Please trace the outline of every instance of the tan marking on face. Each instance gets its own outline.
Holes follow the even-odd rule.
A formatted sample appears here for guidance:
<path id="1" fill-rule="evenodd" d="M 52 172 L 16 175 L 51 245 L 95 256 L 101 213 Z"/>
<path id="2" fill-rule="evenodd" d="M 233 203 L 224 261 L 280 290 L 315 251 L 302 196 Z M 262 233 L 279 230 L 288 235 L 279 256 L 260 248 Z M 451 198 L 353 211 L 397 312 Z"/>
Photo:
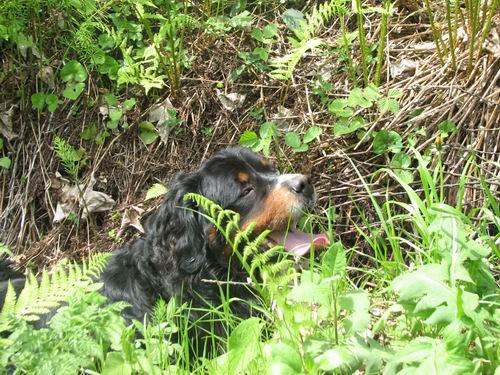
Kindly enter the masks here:
<path id="1" fill-rule="evenodd" d="M 212 227 L 208 232 L 208 238 L 209 242 L 213 243 L 215 241 L 218 234 L 217 229 L 214 227 Z"/>
<path id="2" fill-rule="evenodd" d="M 258 212 L 253 215 L 243 223 L 243 228 L 247 227 L 250 223 L 255 222 L 256 224 L 255 230 L 260 231 L 265 229 L 278 230 L 282 230 L 287 228 L 295 206 L 297 206 L 297 196 L 291 192 L 287 187 L 278 187 L 270 192 L 263 204 L 263 208 Z"/>
<path id="3" fill-rule="evenodd" d="M 267 159 L 261 159 L 260 162 L 262 166 L 266 168 L 270 166 L 270 161 Z"/>
<path id="4" fill-rule="evenodd" d="M 248 173 L 244 172 L 239 172 L 238 175 L 238 179 L 241 183 L 245 183 L 249 181 L 250 177 Z"/>

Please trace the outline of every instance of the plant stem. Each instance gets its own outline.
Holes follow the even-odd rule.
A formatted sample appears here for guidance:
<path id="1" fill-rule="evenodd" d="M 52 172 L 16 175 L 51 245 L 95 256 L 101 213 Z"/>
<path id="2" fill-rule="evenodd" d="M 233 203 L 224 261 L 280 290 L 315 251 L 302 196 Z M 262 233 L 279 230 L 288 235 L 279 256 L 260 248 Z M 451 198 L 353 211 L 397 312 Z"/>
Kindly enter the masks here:
<path id="1" fill-rule="evenodd" d="M 380 39 L 377 54 L 377 59 L 375 75 L 375 83 L 378 87 L 380 83 L 381 72 L 383 65 L 383 60 L 388 27 L 388 21 L 390 13 L 391 7 L 391 0 L 384 0 L 383 10 L 381 22 Z"/>
<path id="2" fill-rule="evenodd" d="M 367 65 L 366 46 L 366 42 L 364 30 L 363 18 L 363 14 L 361 4 L 361 0 L 355 0 L 358 31 L 359 43 L 360 43 L 361 63 L 363 78 L 365 86 L 368 86 L 368 72 Z"/>
<path id="3" fill-rule="evenodd" d="M 424 0 L 426 9 L 428 14 L 429 20 L 431 27 L 434 41 L 436 45 L 436 50 L 438 54 L 438 56 L 442 65 L 444 65 L 444 55 L 442 50 L 441 49 L 442 44 L 443 46 L 443 42 L 435 24 L 434 19 L 433 13 L 430 5 L 429 0 Z"/>

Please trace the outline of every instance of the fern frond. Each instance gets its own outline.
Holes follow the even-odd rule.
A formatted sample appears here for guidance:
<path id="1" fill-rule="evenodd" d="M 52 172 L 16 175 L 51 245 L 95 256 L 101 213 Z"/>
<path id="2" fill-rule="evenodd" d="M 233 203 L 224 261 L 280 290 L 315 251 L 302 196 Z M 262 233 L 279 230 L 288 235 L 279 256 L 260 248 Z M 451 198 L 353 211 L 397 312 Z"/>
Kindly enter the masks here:
<path id="1" fill-rule="evenodd" d="M 107 260 L 111 254 L 107 253 L 93 255 L 86 261 L 81 266 L 75 263 L 66 264 L 62 262 L 50 273 L 45 269 L 38 279 L 32 272 L 29 272 L 26 278 L 25 285 L 18 297 L 13 287 L 9 281 L 7 293 L 2 309 L 0 311 L 0 332 L 4 331 L 9 329 L 11 320 L 13 316 L 28 321 L 33 321 L 38 320 L 40 316 L 59 306 L 69 298 L 74 292 L 76 288 L 89 288 L 89 290 L 95 290 L 93 281 L 102 271 Z"/>
<path id="2" fill-rule="evenodd" d="M 283 56 L 275 58 L 271 62 L 273 70 L 270 74 L 273 78 L 281 80 L 287 80 L 291 78 L 296 66 L 307 51 L 318 47 L 324 43 L 323 39 L 317 37 L 317 36 L 326 23 L 329 22 L 344 4 L 347 0 L 331 0 L 323 4 L 314 7 L 310 13 L 305 16 L 305 21 L 302 22 L 301 26 L 293 30 L 295 34 L 296 38 L 289 37 L 288 39 L 293 47 L 289 53 Z"/>

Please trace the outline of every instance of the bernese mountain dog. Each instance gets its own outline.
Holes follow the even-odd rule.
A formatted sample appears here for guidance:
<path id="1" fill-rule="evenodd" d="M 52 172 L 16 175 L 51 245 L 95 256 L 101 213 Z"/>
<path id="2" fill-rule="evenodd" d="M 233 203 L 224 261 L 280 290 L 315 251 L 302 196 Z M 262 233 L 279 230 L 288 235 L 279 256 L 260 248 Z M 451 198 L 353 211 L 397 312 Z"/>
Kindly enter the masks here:
<path id="1" fill-rule="evenodd" d="M 295 225 L 303 213 L 314 206 L 316 199 L 315 191 L 308 176 L 300 174 L 279 174 L 270 161 L 245 148 L 230 148 L 219 152 L 205 162 L 196 170 L 186 173 L 179 173 L 175 178 L 160 208 L 147 219 L 144 235 L 121 248 L 110 258 L 100 280 L 103 284 L 102 292 L 110 302 L 125 301 L 130 305 L 123 312 L 125 319 L 143 320 L 160 298 L 167 301 L 174 297 L 190 305 L 189 320 L 198 321 L 206 308 L 220 305 L 228 296 L 221 296 L 222 289 L 231 296 L 230 310 L 241 318 L 251 317 L 256 297 L 246 282 L 248 277 L 243 268 L 234 262 L 225 240 L 194 202 L 185 199 L 186 193 L 196 193 L 202 195 L 226 209 L 232 210 L 240 215 L 240 227 L 244 228 L 251 223 L 255 225 L 253 233 L 257 235 L 267 228 L 272 231 L 269 238 L 272 242 L 283 245 L 285 249 L 299 256 L 307 253 L 312 244 L 317 248 L 326 246 L 329 242 L 325 235 L 312 236 L 295 229 Z M 201 330 L 216 330 L 216 335 L 225 336 L 224 326 L 212 325 Z M 5 295 L 6 282 L 0 284 L 0 307 Z M 209 280 L 225 282 L 230 281 L 224 289 Z M 5 270 L 3 277 L 7 278 Z"/>

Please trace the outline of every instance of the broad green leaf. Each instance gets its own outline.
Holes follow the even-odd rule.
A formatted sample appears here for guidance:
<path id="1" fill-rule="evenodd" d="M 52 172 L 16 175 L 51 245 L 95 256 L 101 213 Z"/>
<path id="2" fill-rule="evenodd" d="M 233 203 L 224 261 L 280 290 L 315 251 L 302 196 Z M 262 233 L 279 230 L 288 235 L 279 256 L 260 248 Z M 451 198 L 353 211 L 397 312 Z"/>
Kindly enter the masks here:
<path id="1" fill-rule="evenodd" d="M 31 100 L 33 108 L 39 111 L 42 111 L 45 105 L 46 94 L 41 92 L 37 92 L 39 93 L 36 93 L 31 96 Z"/>
<path id="2" fill-rule="evenodd" d="M 329 246 L 328 250 L 324 254 L 321 263 L 321 269 L 323 276 L 328 277 L 335 275 L 344 275 L 346 270 L 346 258 L 345 251 L 343 247 L 341 242 L 335 242 Z"/>
<path id="3" fill-rule="evenodd" d="M 52 113 L 57 109 L 58 103 L 58 98 L 57 96 L 53 94 L 50 94 L 46 96 L 45 101 L 46 102 L 48 111 Z"/>
<path id="4" fill-rule="evenodd" d="M 304 15 L 301 11 L 294 9 L 287 9 L 286 11 L 282 13 L 281 17 L 286 26 L 291 30 L 300 29 L 304 20 Z"/>
<path id="5" fill-rule="evenodd" d="M 252 53 L 256 58 L 257 58 L 263 61 L 267 61 L 269 56 L 269 52 L 268 49 L 259 47 L 255 47 Z"/>
<path id="6" fill-rule="evenodd" d="M 113 37 L 107 34 L 101 34 L 98 38 L 98 42 L 101 48 L 106 49 L 110 49 L 114 47 L 115 43 L 115 41 Z"/>
<path id="7" fill-rule="evenodd" d="M 346 99 L 334 99 L 328 106 L 328 110 L 336 115 L 340 117 L 351 117 L 353 114 L 353 110 L 352 108 L 348 106 L 348 103 Z"/>
<path id="8" fill-rule="evenodd" d="M 364 332 L 368 327 L 370 322 L 369 313 L 369 307 L 370 305 L 368 293 L 363 290 L 354 290 L 343 295 L 340 300 L 340 307 L 351 312 L 351 314 L 343 321 L 346 330 L 352 333 Z"/>
<path id="9" fill-rule="evenodd" d="M 272 374 L 278 373 L 289 374 L 297 373 L 301 373 L 302 367 L 302 362 L 300 354 L 297 349 L 290 345 L 284 342 L 275 342 L 273 343 L 268 343 L 264 348 L 264 354 L 267 359 L 270 363 L 270 370 L 272 370 Z M 279 371 L 284 369 L 289 371 L 285 373 Z"/>
<path id="10" fill-rule="evenodd" d="M 139 136 L 145 145 L 148 145 L 155 142 L 158 139 L 159 135 L 157 130 L 154 125 L 150 122 L 144 121 L 139 124 Z"/>
<path id="11" fill-rule="evenodd" d="M 68 84 L 63 92 L 63 96 L 68 99 L 72 100 L 76 100 L 78 98 L 85 88 L 85 84 L 80 82 L 78 83 L 72 84 Z"/>
<path id="12" fill-rule="evenodd" d="M 259 132 L 259 134 L 262 139 L 269 138 L 271 139 L 276 137 L 278 134 L 277 125 L 273 122 L 266 122 L 261 125 Z"/>
<path id="13" fill-rule="evenodd" d="M 167 187 L 162 184 L 158 183 L 155 183 L 148 189 L 146 195 L 145 200 L 153 199 L 166 194 L 168 191 Z"/>
<path id="14" fill-rule="evenodd" d="M 306 144 L 304 143 L 302 144 L 298 147 L 297 148 L 293 148 L 293 151 L 297 153 L 306 152 L 309 150 L 309 146 Z"/>
<path id="15" fill-rule="evenodd" d="M 299 148 L 302 144 L 300 137 L 297 133 L 293 132 L 287 132 L 285 135 L 284 140 L 285 138 L 285 143 L 290 147 L 296 149 L 294 148 Z"/>
<path id="16" fill-rule="evenodd" d="M 378 107 L 380 112 L 383 113 L 390 112 L 396 114 L 399 112 L 400 108 L 399 103 L 396 99 L 390 98 L 383 98 L 378 101 Z"/>
<path id="17" fill-rule="evenodd" d="M 350 107 L 353 107 L 358 106 L 364 108 L 370 108 L 373 104 L 373 102 L 366 99 L 364 95 L 363 96 L 363 91 L 359 88 L 354 88 L 350 93 L 347 102 Z"/>
<path id="18" fill-rule="evenodd" d="M 124 113 L 120 110 L 111 110 L 109 113 L 109 114 L 111 121 L 116 122 L 117 122 L 122 118 L 123 114 Z"/>
<path id="19" fill-rule="evenodd" d="M 115 94 L 110 93 L 108 93 L 104 95 L 104 98 L 106 102 L 109 106 L 116 107 L 118 106 L 118 99 Z"/>
<path id="20" fill-rule="evenodd" d="M 397 153 L 401 151 L 402 147 L 402 138 L 397 132 L 393 131 L 381 130 L 375 136 L 373 142 L 373 149 L 376 154 L 383 154 L 387 152 Z"/>
<path id="21" fill-rule="evenodd" d="M 9 169 L 11 165 L 11 159 L 7 157 L 1 157 L 0 160 L 0 168 Z"/>
<path id="22" fill-rule="evenodd" d="M 451 134 L 456 132 L 457 130 L 456 124 L 452 121 L 447 119 L 439 124 L 438 126 L 439 130 L 443 133 Z"/>
<path id="23" fill-rule="evenodd" d="M 97 127 L 95 123 L 91 123 L 89 126 L 85 127 L 83 131 L 80 133 L 80 137 L 84 140 L 91 140 L 95 139 L 98 133 Z"/>
<path id="24" fill-rule="evenodd" d="M 235 328 L 228 339 L 228 345 L 227 362 L 224 366 L 229 374 L 234 374 L 242 372 L 246 370 L 250 362 L 259 355 L 259 342 L 263 324 L 259 318 L 254 317 L 243 321 Z"/>
<path id="25" fill-rule="evenodd" d="M 391 162 L 391 166 L 394 170 L 394 171 L 405 183 L 410 184 L 413 180 L 413 173 L 408 170 L 404 170 L 409 168 L 411 164 L 411 158 L 407 154 L 403 152 L 399 152 L 393 156 Z"/>
<path id="26" fill-rule="evenodd" d="M 84 82 L 88 76 L 86 71 L 84 67 L 79 62 L 75 60 L 71 60 L 63 67 L 60 73 L 61 79 L 65 82 L 73 81 L 76 82 Z"/>
<path id="27" fill-rule="evenodd" d="M 351 119 L 343 118 L 338 121 L 334 126 L 334 135 L 337 136 L 347 135 L 356 131 L 364 126 L 366 122 L 365 119 L 360 116 L 356 116 Z"/>
<path id="28" fill-rule="evenodd" d="M 369 84 L 363 91 L 363 96 L 369 101 L 373 103 L 375 101 L 380 97 L 380 95 L 378 87 L 373 84 Z"/>
<path id="29" fill-rule="evenodd" d="M 106 358 L 101 374 L 104 375 L 132 375 L 132 366 L 123 358 L 123 354 L 118 352 L 111 352 L 107 354 Z"/>
<path id="30" fill-rule="evenodd" d="M 124 111 L 128 111 L 132 109 L 135 106 L 136 102 L 135 98 L 130 98 L 132 99 L 128 99 L 123 102 L 123 107 Z"/>
<path id="31" fill-rule="evenodd" d="M 309 143 L 315 139 L 320 137 L 323 131 L 322 128 L 313 126 L 313 127 L 308 128 L 303 138 L 303 143 Z"/>
<path id="32" fill-rule="evenodd" d="M 260 140 L 257 134 L 253 131 L 247 130 L 240 136 L 239 143 L 241 145 L 248 148 L 252 148 L 256 146 L 259 142 Z"/>

